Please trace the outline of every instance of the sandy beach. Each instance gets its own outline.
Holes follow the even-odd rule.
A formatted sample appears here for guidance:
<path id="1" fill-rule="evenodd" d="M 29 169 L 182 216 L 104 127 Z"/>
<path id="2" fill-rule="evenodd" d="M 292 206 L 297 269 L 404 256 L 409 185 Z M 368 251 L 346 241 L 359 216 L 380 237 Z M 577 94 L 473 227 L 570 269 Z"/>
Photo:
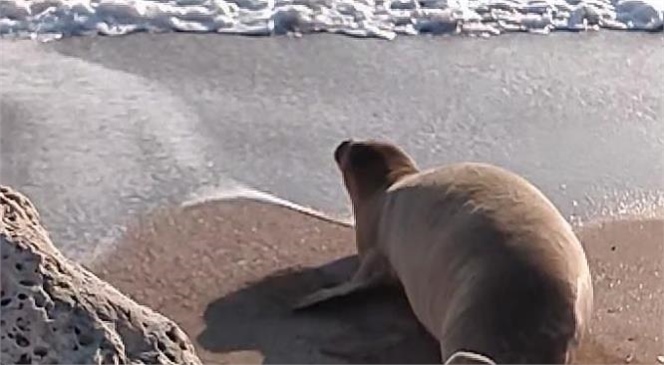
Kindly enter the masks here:
<path id="1" fill-rule="evenodd" d="M 355 264 L 352 230 L 345 226 L 323 221 L 289 209 L 251 200 L 230 200 L 183 208 L 164 209 L 142 219 L 128 231 L 116 253 L 90 269 L 139 302 L 156 309 L 178 322 L 194 341 L 204 363 L 434 363 L 440 360 L 436 344 L 416 322 L 402 294 L 394 289 L 378 290 L 332 302 L 308 312 L 292 313 L 288 306 L 298 297 L 318 287 L 339 282 L 351 274 Z M 663 347 L 664 309 L 664 264 L 664 219 L 597 222 L 579 229 L 578 234 L 589 256 L 595 289 L 595 308 L 591 334 L 583 344 L 577 363 L 594 364 L 653 364 Z"/>

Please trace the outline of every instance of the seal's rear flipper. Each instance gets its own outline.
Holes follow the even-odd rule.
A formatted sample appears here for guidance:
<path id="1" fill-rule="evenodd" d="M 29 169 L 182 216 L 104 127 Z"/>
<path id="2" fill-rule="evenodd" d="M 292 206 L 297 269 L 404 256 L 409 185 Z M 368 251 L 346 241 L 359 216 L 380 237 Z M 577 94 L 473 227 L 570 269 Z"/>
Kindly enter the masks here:
<path id="1" fill-rule="evenodd" d="M 470 351 L 457 351 L 450 356 L 444 363 L 444 365 L 461 364 L 475 364 L 496 365 L 496 363 L 486 356 Z"/>

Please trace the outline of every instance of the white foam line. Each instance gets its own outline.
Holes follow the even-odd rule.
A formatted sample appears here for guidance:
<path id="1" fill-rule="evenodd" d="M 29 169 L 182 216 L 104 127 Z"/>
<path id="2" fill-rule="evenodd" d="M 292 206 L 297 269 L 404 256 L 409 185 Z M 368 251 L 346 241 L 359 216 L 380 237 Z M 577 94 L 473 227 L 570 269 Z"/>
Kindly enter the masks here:
<path id="1" fill-rule="evenodd" d="M 191 198 L 181 203 L 181 208 L 189 208 L 198 205 L 211 202 L 239 199 L 250 199 L 277 205 L 329 222 L 352 228 L 354 225 L 351 218 L 333 217 L 317 210 L 280 198 L 274 195 L 238 184 L 234 184 L 223 188 L 219 187 L 213 188 L 204 188 L 193 194 Z"/>
<path id="2" fill-rule="evenodd" d="M 298 34 L 318 32 L 340 33 L 358 37 L 374 37 L 393 40 L 398 34 L 443 33 L 489 36 L 516 31 L 526 31 L 544 35 L 556 30 L 590 30 L 602 28 L 615 29 L 661 30 L 664 19 L 664 3 L 660 0 L 244 0 L 0 0 L 0 35 L 37 38 L 46 41 L 68 36 L 92 34 L 121 35 L 141 31 L 159 32 L 174 31 L 265 35 L 291 33 Z"/>

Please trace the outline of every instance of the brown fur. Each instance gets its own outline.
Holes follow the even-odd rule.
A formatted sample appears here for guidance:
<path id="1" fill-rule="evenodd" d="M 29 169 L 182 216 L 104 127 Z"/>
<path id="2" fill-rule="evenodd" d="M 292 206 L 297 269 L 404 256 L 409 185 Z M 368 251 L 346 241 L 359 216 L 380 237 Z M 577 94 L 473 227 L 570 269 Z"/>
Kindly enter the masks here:
<path id="1" fill-rule="evenodd" d="M 361 260 L 360 269 L 349 282 L 313 293 L 298 303 L 300 308 L 397 278 L 404 288 L 414 313 L 431 334 L 441 342 L 441 353 L 444 361 L 453 357 L 476 363 L 484 360 L 471 359 L 467 353 L 482 355 L 497 363 L 569 363 L 588 324 L 592 308 L 592 289 L 589 270 L 584 251 L 569 225 L 549 200 L 535 187 L 524 179 L 499 167 L 477 163 L 459 163 L 420 172 L 412 161 L 400 148 L 387 143 L 372 141 L 357 142 L 349 140 L 340 144 L 334 154 L 353 205 L 358 252 Z"/>

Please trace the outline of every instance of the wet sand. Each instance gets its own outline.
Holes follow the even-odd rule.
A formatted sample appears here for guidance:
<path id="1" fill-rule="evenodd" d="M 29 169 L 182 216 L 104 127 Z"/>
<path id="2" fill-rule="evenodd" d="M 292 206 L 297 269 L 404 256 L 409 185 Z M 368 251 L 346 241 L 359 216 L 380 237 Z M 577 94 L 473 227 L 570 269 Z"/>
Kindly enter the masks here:
<path id="1" fill-rule="evenodd" d="M 208 202 L 187 208 L 163 209 L 141 219 L 131 227 L 114 253 L 92 267 L 93 271 L 139 302 L 154 308 L 178 322 L 193 340 L 204 363 L 434 363 L 440 360 L 436 344 L 415 320 L 402 294 L 396 290 L 379 290 L 327 303 L 314 310 L 294 314 L 288 306 L 299 296 L 325 285 L 329 285 L 347 278 L 355 266 L 352 228 L 325 221 L 285 208 L 249 200 Z M 579 235 L 589 255 L 595 283 L 595 315 L 591 334 L 585 344 L 577 362 L 599 364 L 632 363 L 655 363 L 657 355 L 662 355 L 664 319 L 664 284 L 662 280 L 664 249 L 664 220 L 626 220 L 591 224 L 579 229 Z"/>

